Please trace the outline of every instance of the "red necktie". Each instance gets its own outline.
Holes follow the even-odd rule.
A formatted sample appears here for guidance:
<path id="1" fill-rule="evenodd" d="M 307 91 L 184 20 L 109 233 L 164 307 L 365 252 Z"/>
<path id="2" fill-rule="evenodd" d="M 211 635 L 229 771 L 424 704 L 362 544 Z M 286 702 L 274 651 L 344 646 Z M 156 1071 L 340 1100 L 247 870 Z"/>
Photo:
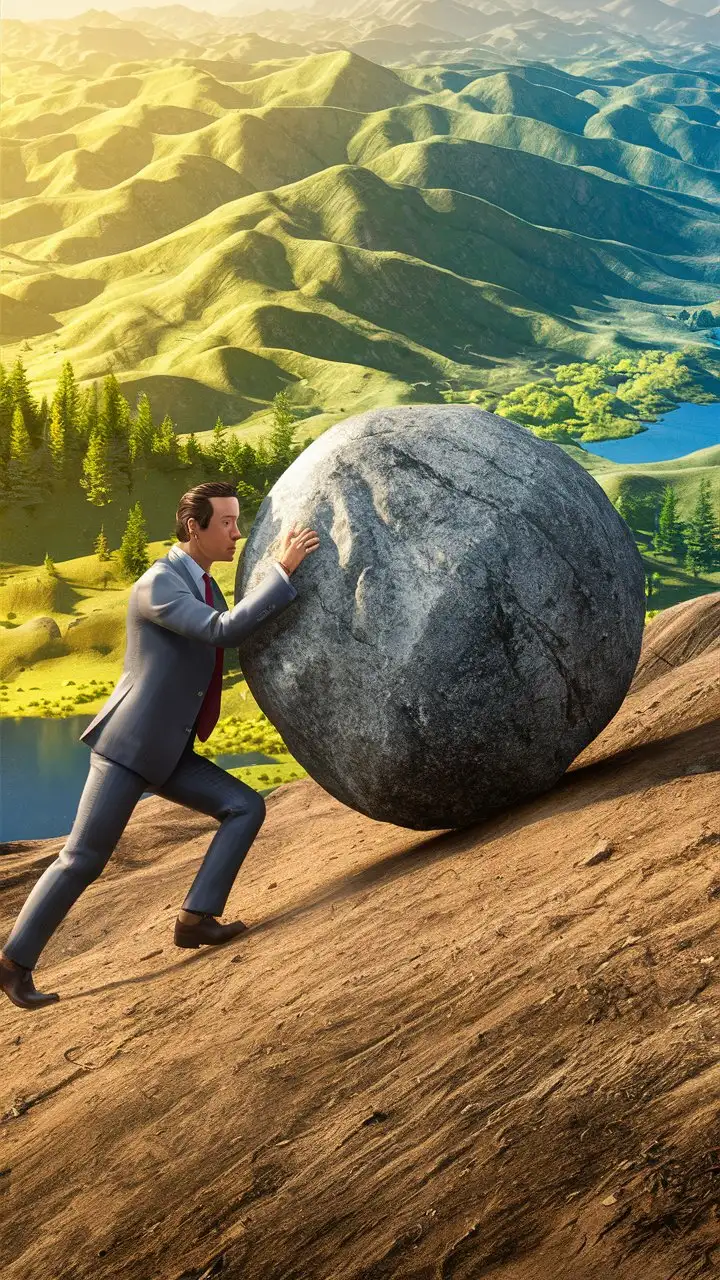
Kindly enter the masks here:
<path id="1" fill-rule="evenodd" d="M 221 700 L 224 657 L 224 650 L 218 646 L 216 650 L 215 666 L 210 683 L 197 718 L 197 736 L 202 742 L 209 737 L 219 718 Z M 208 605 L 214 606 L 214 601 L 209 574 L 203 573 L 205 600 Z"/>

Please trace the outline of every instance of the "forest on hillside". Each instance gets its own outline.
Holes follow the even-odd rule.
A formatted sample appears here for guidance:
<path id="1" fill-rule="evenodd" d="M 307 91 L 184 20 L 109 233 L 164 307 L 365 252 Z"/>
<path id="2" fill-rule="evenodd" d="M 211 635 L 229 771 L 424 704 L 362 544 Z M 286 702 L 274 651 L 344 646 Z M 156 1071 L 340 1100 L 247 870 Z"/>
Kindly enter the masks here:
<path id="1" fill-rule="evenodd" d="M 219 417 L 201 442 L 194 431 L 182 437 L 168 414 L 158 422 L 147 392 L 141 393 L 132 407 L 114 374 L 81 389 L 70 360 L 65 362 L 50 400 L 34 396 L 21 357 L 9 371 L 0 364 L 0 498 L 5 506 L 29 507 L 79 488 L 88 503 L 101 509 L 115 502 L 128 506 L 137 482 L 153 471 L 188 477 L 187 484 L 210 478 L 227 479 L 236 486 L 245 519 L 251 519 L 276 480 L 312 439 L 297 443 L 295 435 L 299 425 L 286 392 L 277 392 L 272 403 L 273 425 L 268 437 L 254 446 L 228 430 Z M 551 376 L 525 383 L 500 396 L 485 390 L 445 391 L 440 394 L 448 403 L 469 402 L 513 420 L 540 438 L 565 446 L 640 432 L 660 414 L 684 399 L 709 402 L 710 358 L 690 348 L 685 352 L 649 351 L 557 366 Z M 709 477 L 701 482 L 690 519 L 680 520 L 673 485 L 638 492 L 630 477 L 622 478 L 616 498 L 616 508 L 634 531 L 654 529 L 653 549 L 681 562 L 691 573 L 712 572 L 720 565 L 720 529 Z M 143 512 L 137 501 L 130 510 L 119 552 L 125 568 L 132 576 L 146 568 Z"/>
<path id="2" fill-rule="evenodd" d="M 168 473 L 191 472 L 193 484 L 207 478 L 226 478 L 236 486 L 246 509 L 255 512 L 264 495 L 303 447 L 293 442 L 297 423 L 285 393 L 278 392 L 272 402 L 273 426 L 268 438 L 255 447 L 228 433 L 218 417 L 204 447 L 193 433 L 179 438 L 174 421 L 166 414 L 158 422 L 147 394 L 143 392 L 132 409 L 114 373 L 81 389 L 70 361 L 65 361 L 51 399 L 34 397 L 20 356 L 9 371 L 0 363 L 0 504 L 30 507 L 79 485 L 89 503 L 100 508 L 132 493 L 136 480 L 153 470 Z"/>
<path id="3" fill-rule="evenodd" d="M 159 419 L 146 392 L 141 393 L 132 407 L 114 373 L 81 388 L 71 361 L 66 359 L 50 399 L 34 395 L 21 356 L 8 371 L 0 362 L 0 503 L 27 506 L 79 485 L 88 502 L 100 508 L 132 492 L 135 479 L 153 469 L 171 474 L 192 471 L 193 477 L 227 479 L 237 486 L 247 508 L 254 512 L 275 481 L 312 437 L 299 444 L 294 439 L 299 424 L 288 395 L 281 391 L 272 399 L 272 432 L 255 446 L 238 438 L 218 417 L 210 432 L 180 435 L 169 413 Z M 524 383 L 502 395 L 486 390 L 440 390 L 440 397 L 449 403 L 470 402 L 524 426 L 540 438 L 567 445 L 634 434 L 682 400 L 709 402 L 716 398 L 707 385 L 717 386 L 710 357 L 691 348 L 681 352 L 654 350 L 556 366 L 551 376 Z"/>

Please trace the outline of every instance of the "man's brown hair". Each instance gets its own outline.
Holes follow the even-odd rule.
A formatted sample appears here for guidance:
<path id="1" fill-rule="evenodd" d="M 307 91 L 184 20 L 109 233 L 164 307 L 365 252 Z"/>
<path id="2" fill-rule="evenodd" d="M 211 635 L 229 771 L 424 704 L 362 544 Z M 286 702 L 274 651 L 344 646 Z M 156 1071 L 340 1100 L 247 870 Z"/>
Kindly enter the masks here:
<path id="1" fill-rule="evenodd" d="M 190 536 L 187 524 L 189 518 L 194 518 L 202 529 L 206 529 L 212 516 L 213 508 L 210 499 L 214 497 L 237 497 L 236 487 L 227 482 L 211 481 L 196 486 L 182 496 L 177 509 L 175 535 L 178 541 L 185 542 L 189 541 Z"/>

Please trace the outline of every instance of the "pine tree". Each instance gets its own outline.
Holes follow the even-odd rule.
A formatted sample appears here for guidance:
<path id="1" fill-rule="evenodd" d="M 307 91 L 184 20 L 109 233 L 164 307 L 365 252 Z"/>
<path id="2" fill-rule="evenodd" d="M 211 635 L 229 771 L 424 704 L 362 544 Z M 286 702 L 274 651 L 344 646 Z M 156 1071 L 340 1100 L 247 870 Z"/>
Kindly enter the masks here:
<path id="1" fill-rule="evenodd" d="M 287 393 L 283 391 L 277 393 L 272 401 L 273 417 L 273 428 L 266 446 L 266 461 L 262 462 L 264 474 L 264 488 L 270 488 L 302 450 L 294 441 L 294 436 L 297 426 Z"/>
<path id="2" fill-rule="evenodd" d="M 78 446 L 82 453 L 86 450 L 99 421 L 99 402 L 97 385 L 94 381 L 90 386 L 80 393 L 78 416 Z"/>
<path id="3" fill-rule="evenodd" d="M 178 451 L 179 461 L 183 464 L 194 469 L 199 469 L 205 464 L 205 454 L 198 442 L 194 430 L 183 440 L 178 442 Z"/>
<path id="4" fill-rule="evenodd" d="M 13 408 L 20 408 L 30 440 L 32 448 L 38 447 L 40 440 L 40 431 L 39 408 L 31 393 L 25 369 L 21 357 L 18 357 L 9 377 L 9 382 L 12 396 Z"/>
<path id="5" fill-rule="evenodd" d="M 94 553 L 100 561 L 109 561 L 111 558 L 111 552 L 108 540 L 104 530 L 104 525 L 101 525 L 100 531 L 94 543 Z"/>
<path id="6" fill-rule="evenodd" d="M 658 527 L 653 540 L 654 549 L 659 552 L 674 556 L 678 556 L 683 550 L 683 535 L 682 526 L 677 517 L 676 493 L 673 485 L 668 484 L 664 487 L 661 508 L 658 521 Z"/>
<path id="7" fill-rule="evenodd" d="M 261 439 L 254 450 L 255 454 L 255 473 L 257 477 L 255 485 L 264 497 L 274 482 L 270 477 L 271 463 L 269 451 L 267 443 L 264 439 Z"/>
<path id="8" fill-rule="evenodd" d="M 54 467 L 57 474 L 58 462 L 58 446 L 53 442 L 62 437 L 62 450 L 63 458 L 62 473 L 66 476 L 82 455 L 86 447 L 86 440 L 82 428 L 81 399 L 71 362 L 67 359 L 63 364 L 55 389 L 51 405 L 49 435 Z"/>
<path id="9" fill-rule="evenodd" d="M 53 471 L 57 479 L 64 479 L 66 472 L 66 427 L 61 405 L 54 401 L 52 408 L 48 434 Z"/>
<path id="10" fill-rule="evenodd" d="M 99 421 L 93 430 L 82 465 L 83 474 L 80 479 L 80 484 L 86 491 L 87 500 L 94 505 L 101 506 L 108 504 L 112 499 L 112 491 L 109 461 L 108 441 L 102 425 Z"/>
<path id="11" fill-rule="evenodd" d="M 175 470 L 179 464 L 179 455 L 178 442 L 173 422 L 169 415 L 165 415 L 154 435 L 152 442 L 152 463 L 164 470 Z"/>
<path id="12" fill-rule="evenodd" d="M 49 433 L 49 419 L 50 411 L 47 398 L 43 397 L 39 412 L 39 425 L 40 436 L 38 445 L 34 452 L 33 464 L 39 497 L 51 494 L 56 482 Z"/>
<path id="13" fill-rule="evenodd" d="M 219 415 L 212 430 L 211 442 L 206 454 L 208 470 L 214 474 L 221 475 L 226 471 L 228 462 L 227 453 L 228 446 L 225 434 L 225 427 Z"/>
<path id="14" fill-rule="evenodd" d="M 286 392 L 282 391 L 276 394 L 273 400 L 273 429 L 270 437 L 269 446 L 270 461 L 273 469 L 278 469 L 278 475 L 287 468 L 298 454 L 299 450 L 293 439 L 297 424 Z"/>
<path id="15" fill-rule="evenodd" d="M 50 555 L 46 552 L 44 559 L 44 567 L 46 571 L 51 577 L 57 577 L 57 572 L 55 564 Z"/>
<path id="16" fill-rule="evenodd" d="M 720 558 L 720 534 L 711 503 L 711 488 L 709 479 L 703 479 L 700 483 L 698 495 L 691 519 L 687 526 L 685 567 L 696 577 L 699 572 L 712 572 Z"/>
<path id="17" fill-rule="evenodd" d="M 130 455 L 133 463 L 140 462 L 150 459 L 152 454 L 155 431 L 150 402 L 147 395 L 144 391 L 138 398 L 135 416 L 131 423 L 130 434 Z"/>
<path id="18" fill-rule="evenodd" d="M 49 424 L 50 418 L 50 407 L 48 403 L 47 396 L 43 394 L 38 411 L 38 433 L 41 439 Z"/>
<path id="19" fill-rule="evenodd" d="M 16 404 L 13 414 L 11 428 L 10 455 L 7 470 L 7 489 L 12 500 L 20 504 L 27 504 L 39 499 L 36 483 L 33 446 L 21 406 Z"/>
<path id="20" fill-rule="evenodd" d="M 129 492 L 132 487 L 132 465 L 130 453 L 130 406 L 122 394 L 116 377 L 112 373 L 105 376 L 100 397 L 99 421 L 104 430 L 108 452 L 108 466 L 112 487 L 125 486 Z"/>
<path id="21" fill-rule="evenodd" d="M 240 509 L 241 516 L 248 517 L 254 517 L 262 501 L 262 494 L 252 486 L 240 479 L 233 482 L 236 488 Z"/>
<path id="22" fill-rule="evenodd" d="M 228 443 L 226 454 L 226 473 L 233 483 L 237 485 L 242 481 L 256 489 L 262 484 L 263 470 L 258 464 L 255 450 L 249 443 L 240 441 L 237 437 L 232 437 Z"/>
<path id="23" fill-rule="evenodd" d="M 129 418 L 129 406 L 122 393 L 117 378 L 111 372 L 104 377 L 101 390 L 99 411 L 101 420 L 107 431 L 109 436 L 122 434 L 123 426 L 127 426 Z"/>
<path id="24" fill-rule="evenodd" d="M 69 427 L 78 416 L 80 407 L 80 394 L 71 360 L 66 359 L 63 363 L 53 397 L 53 404 L 58 404 L 62 410 L 66 426 Z"/>
<path id="25" fill-rule="evenodd" d="M 121 542 L 118 557 L 123 572 L 128 576 L 135 579 L 145 572 L 149 566 L 147 548 L 148 542 L 145 521 L 139 501 L 130 509 Z"/>
<path id="26" fill-rule="evenodd" d="M 4 366 L 0 362 L 0 462 L 6 465 L 9 459 L 10 451 L 11 427 L 14 407 L 11 384 Z"/>

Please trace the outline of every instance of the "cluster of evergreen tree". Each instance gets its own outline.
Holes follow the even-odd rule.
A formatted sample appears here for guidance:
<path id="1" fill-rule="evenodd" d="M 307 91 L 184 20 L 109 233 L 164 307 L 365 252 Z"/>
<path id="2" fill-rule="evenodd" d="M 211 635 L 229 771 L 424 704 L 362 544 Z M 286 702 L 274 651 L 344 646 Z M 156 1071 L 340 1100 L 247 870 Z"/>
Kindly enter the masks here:
<path id="1" fill-rule="evenodd" d="M 268 440 L 255 447 L 229 436 L 220 418 L 216 420 L 209 446 L 203 448 L 193 432 L 181 441 L 169 414 L 156 424 L 148 395 L 142 392 L 133 411 L 113 373 L 83 389 L 78 386 L 71 361 L 65 361 L 50 402 L 45 395 L 40 402 L 33 396 L 21 357 L 9 371 L 0 363 L 0 503 L 30 505 L 78 483 L 91 504 L 101 507 L 132 492 L 135 479 L 153 469 L 171 472 L 193 470 L 193 479 L 224 478 L 236 485 L 244 510 L 254 511 L 280 475 L 311 440 L 296 445 L 293 437 L 297 425 L 285 392 L 278 393 L 273 400 L 273 428 Z"/>
<path id="2" fill-rule="evenodd" d="M 634 496 L 628 486 L 622 486 L 615 504 L 619 513 L 631 527 L 648 522 L 649 517 L 655 527 L 652 543 L 655 551 L 676 560 L 695 577 L 700 573 L 708 573 L 720 568 L 720 520 L 713 508 L 710 479 L 701 479 L 695 504 L 689 520 L 683 521 L 678 517 L 676 492 L 673 485 L 665 484 L 659 508 L 655 496 Z"/>

